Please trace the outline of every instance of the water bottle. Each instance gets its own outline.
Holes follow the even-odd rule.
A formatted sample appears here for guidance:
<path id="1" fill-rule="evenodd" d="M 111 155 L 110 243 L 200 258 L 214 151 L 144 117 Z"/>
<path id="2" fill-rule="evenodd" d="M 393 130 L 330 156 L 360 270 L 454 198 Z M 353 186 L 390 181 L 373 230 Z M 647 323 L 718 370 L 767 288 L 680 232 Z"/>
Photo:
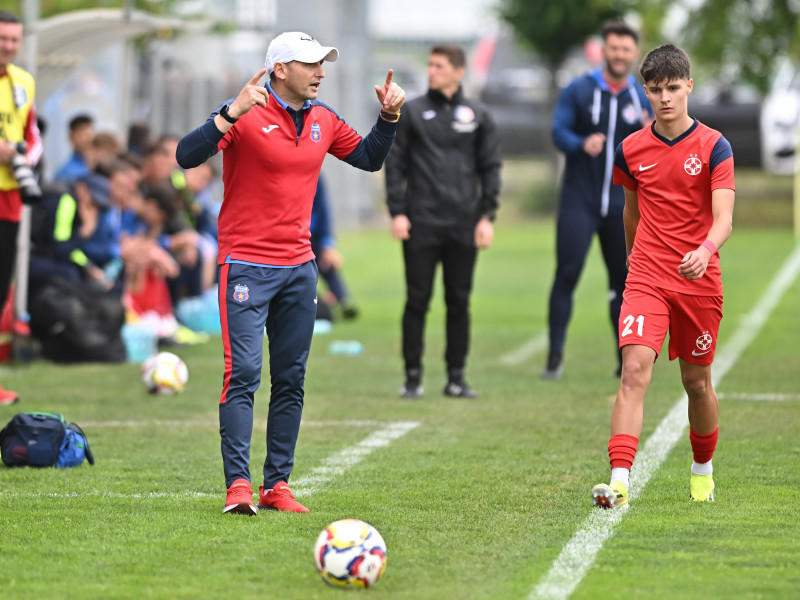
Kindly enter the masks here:
<path id="1" fill-rule="evenodd" d="M 105 281 L 108 285 L 112 286 L 118 277 L 123 267 L 123 262 L 119 256 L 110 260 L 103 268 L 103 272 Z"/>
<path id="2" fill-rule="evenodd" d="M 358 340 L 335 340 L 330 343 L 329 348 L 329 353 L 333 355 L 360 355 L 363 351 L 363 346 Z"/>

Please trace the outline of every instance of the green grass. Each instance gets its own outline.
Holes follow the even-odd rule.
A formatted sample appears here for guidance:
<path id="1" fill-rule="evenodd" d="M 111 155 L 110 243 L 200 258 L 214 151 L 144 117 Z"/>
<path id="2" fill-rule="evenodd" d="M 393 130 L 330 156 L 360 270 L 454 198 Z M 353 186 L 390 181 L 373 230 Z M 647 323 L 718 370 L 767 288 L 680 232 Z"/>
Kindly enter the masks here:
<path id="1" fill-rule="evenodd" d="M 0 424 L 21 410 L 53 410 L 84 426 L 98 463 L 65 470 L 0 469 L 0 599 L 32 598 L 339 598 L 344 592 L 326 586 L 315 572 L 310 551 L 319 531 L 332 520 L 355 516 L 376 525 L 388 544 L 388 567 L 380 583 L 366 594 L 375 599 L 526 599 L 591 510 L 588 489 L 608 476 L 606 449 L 610 411 L 616 389 L 614 348 L 605 303 L 605 274 L 595 245 L 578 290 L 567 347 L 564 379 L 556 383 L 538 378 L 545 358 L 540 352 L 518 366 L 503 364 L 501 357 L 544 332 L 547 296 L 554 266 L 552 220 L 525 220 L 511 205 L 498 223 L 495 247 L 480 255 L 473 298 L 473 338 L 468 381 L 483 394 L 476 402 L 442 397 L 444 315 L 440 285 L 428 318 L 425 399 L 412 403 L 395 397 L 402 379 L 399 333 L 403 289 L 400 247 L 383 228 L 339 236 L 347 279 L 363 313 L 357 321 L 336 323 L 332 333 L 314 338 L 306 385 L 306 404 L 293 479 L 300 480 L 334 454 L 359 443 L 376 429 L 403 420 L 420 425 L 302 498 L 311 515 L 264 513 L 254 518 L 221 515 L 224 490 L 216 418 L 222 366 L 220 340 L 179 350 L 192 375 L 187 392 L 171 399 L 146 395 L 135 364 L 58 367 L 41 361 L 0 371 L 3 384 L 20 392 L 21 404 L 0 408 Z M 710 506 L 688 502 L 689 443 L 685 435 L 633 504 L 572 597 L 595 598 L 611 589 L 618 598 L 785 598 L 795 596 L 800 582 L 800 529 L 796 516 L 800 500 L 798 421 L 800 409 L 797 301 L 800 283 L 795 280 L 761 332 L 722 381 L 720 445 L 714 459 L 718 501 Z M 737 227 L 722 253 L 726 297 L 720 342 L 722 348 L 748 314 L 795 245 L 790 230 Z M 659 359 L 647 400 L 642 440 L 647 438 L 682 394 L 677 364 Z M 252 468 L 256 487 L 263 459 L 267 390 L 257 393 Z M 365 347 L 360 356 L 329 355 L 328 344 L 335 339 L 358 339 Z M 756 401 L 742 394 L 785 394 L 785 401 Z M 378 421 L 378 426 L 348 423 L 352 419 Z"/>

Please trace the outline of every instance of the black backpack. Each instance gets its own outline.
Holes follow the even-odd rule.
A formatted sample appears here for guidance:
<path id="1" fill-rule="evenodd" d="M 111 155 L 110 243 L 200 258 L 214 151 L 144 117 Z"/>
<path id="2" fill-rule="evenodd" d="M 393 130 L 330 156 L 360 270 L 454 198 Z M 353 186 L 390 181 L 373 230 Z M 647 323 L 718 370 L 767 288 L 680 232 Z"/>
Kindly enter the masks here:
<path id="1" fill-rule="evenodd" d="M 31 412 L 16 414 L 0 433 L 0 452 L 3 462 L 8 466 L 47 466 L 68 467 L 80 465 L 85 458 L 93 466 L 95 461 L 84 432 L 77 424 L 67 422 L 63 415 L 55 413 Z"/>
<path id="2" fill-rule="evenodd" d="M 31 333 L 41 344 L 42 356 L 57 363 L 94 362 L 124 362 L 127 357 L 125 346 L 121 336 L 121 330 L 125 319 L 124 308 L 120 297 L 114 293 L 93 289 L 86 283 L 59 278 L 52 278 L 40 288 L 31 300 L 29 308 Z"/>

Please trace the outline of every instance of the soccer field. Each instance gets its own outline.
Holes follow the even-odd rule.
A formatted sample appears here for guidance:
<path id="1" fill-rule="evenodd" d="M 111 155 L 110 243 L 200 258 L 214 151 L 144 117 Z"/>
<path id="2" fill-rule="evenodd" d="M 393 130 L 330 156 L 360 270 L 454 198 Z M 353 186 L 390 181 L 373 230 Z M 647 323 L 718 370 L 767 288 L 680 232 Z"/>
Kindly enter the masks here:
<path id="1" fill-rule="evenodd" d="M 473 335 L 467 380 L 482 394 L 477 401 L 442 396 L 444 312 L 439 284 L 428 322 L 424 399 L 410 402 L 396 397 L 403 376 L 398 347 L 403 284 L 400 246 L 383 229 L 339 236 L 348 281 L 362 312 L 358 321 L 336 323 L 331 333 L 315 336 L 306 380 L 306 404 L 291 484 L 310 515 L 263 512 L 254 518 L 221 514 L 224 495 L 217 417 L 222 364 L 220 340 L 177 350 L 189 366 L 190 381 L 185 394 L 170 398 L 147 396 L 134 364 L 60 367 L 43 362 L 0 370 L 3 384 L 21 393 L 19 405 L 0 408 L 2 425 L 19 411 L 56 411 L 84 427 L 98 463 L 65 470 L 0 469 L 0 599 L 32 598 L 338 598 L 347 593 L 327 586 L 315 572 L 311 552 L 318 533 L 331 521 L 352 517 L 368 521 L 380 531 L 388 546 L 388 568 L 375 588 L 357 593 L 374 599 L 681 598 L 790 598 L 800 589 L 800 470 L 800 350 L 798 251 L 791 230 L 738 227 L 721 252 L 726 297 L 715 372 L 720 400 L 720 441 L 714 458 L 717 502 L 701 506 L 688 500 L 690 452 L 678 365 L 659 358 L 648 397 L 630 508 L 615 514 L 591 508 L 589 489 L 608 477 L 607 443 L 610 412 L 616 390 L 615 356 L 606 305 L 605 274 L 595 245 L 577 293 L 562 381 L 542 381 L 547 296 L 553 269 L 553 221 L 506 218 L 498 224 L 495 246 L 479 258 L 472 305 Z M 257 393 L 252 468 L 255 487 L 260 483 L 268 384 Z M 352 339 L 363 343 L 362 355 L 330 355 L 331 341 Z"/>

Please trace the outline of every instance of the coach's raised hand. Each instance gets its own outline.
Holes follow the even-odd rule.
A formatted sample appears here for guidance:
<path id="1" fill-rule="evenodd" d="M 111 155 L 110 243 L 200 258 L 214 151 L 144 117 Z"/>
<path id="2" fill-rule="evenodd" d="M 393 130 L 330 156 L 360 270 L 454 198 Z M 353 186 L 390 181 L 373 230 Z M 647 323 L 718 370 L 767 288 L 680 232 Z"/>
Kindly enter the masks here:
<path id="1" fill-rule="evenodd" d="M 260 86 L 258 82 L 266 73 L 267 69 L 263 68 L 254 75 L 243 87 L 236 98 L 227 108 L 227 113 L 230 118 L 234 120 L 246 113 L 255 105 L 266 107 L 269 97 L 266 87 Z M 215 116 L 215 123 L 220 130 L 224 132 L 228 131 L 233 124 L 221 115 Z"/>
<path id="2" fill-rule="evenodd" d="M 374 88 L 379 101 L 381 102 L 382 110 L 393 115 L 398 114 L 405 100 L 405 92 L 397 83 L 393 82 L 393 71 L 391 68 L 387 74 L 386 80 L 383 86 L 374 85 Z"/>

